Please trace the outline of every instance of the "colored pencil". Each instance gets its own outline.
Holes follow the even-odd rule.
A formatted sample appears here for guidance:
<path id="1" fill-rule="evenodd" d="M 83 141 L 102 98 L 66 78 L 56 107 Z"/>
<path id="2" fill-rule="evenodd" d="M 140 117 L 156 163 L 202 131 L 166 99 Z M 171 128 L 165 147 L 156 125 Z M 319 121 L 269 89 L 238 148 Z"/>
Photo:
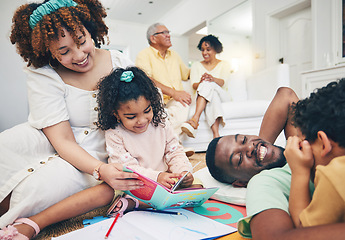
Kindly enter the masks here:
<path id="1" fill-rule="evenodd" d="M 136 208 L 133 210 L 137 211 L 141 211 L 152 212 L 165 214 L 176 215 L 182 215 L 182 213 L 178 212 L 168 211 L 153 209 L 142 209 Z"/>
<path id="2" fill-rule="evenodd" d="M 108 231 L 105 236 L 105 238 L 106 240 L 109 236 L 118 218 L 120 214 L 117 214 L 115 218 Z"/>

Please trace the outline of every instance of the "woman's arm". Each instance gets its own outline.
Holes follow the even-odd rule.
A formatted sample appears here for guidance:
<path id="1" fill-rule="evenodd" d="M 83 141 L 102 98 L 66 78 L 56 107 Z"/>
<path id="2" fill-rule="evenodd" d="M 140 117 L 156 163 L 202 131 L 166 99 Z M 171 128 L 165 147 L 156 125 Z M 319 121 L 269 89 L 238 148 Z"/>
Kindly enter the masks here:
<path id="1" fill-rule="evenodd" d="M 68 121 L 64 121 L 57 124 L 43 129 L 44 134 L 46 135 L 50 142 L 57 152 L 59 156 L 74 166 L 81 171 L 87 173 L 92 174 L 94 169 L 102 163 L 93 157 L 86 151 L 80 146 L 77 143 L 70 125 Z M 120 190 L 131 189 L 136 189 L 141 186 L 141 182 L 137 180 L 127 180 L 130 178 L 135 178 L 138 176 L 135 174 L 122 172 L 122 167 L 117 165 L 104 163 L 99 169 L 101 177 L 101 179 L 108 183 L 112 187 Z"/>
<path id="2" fill-rule="evenodd" d="M 100 161 L 92 157 L 90 154 L 77 144 L 72 130 L 70 125 L 68 121 L 64 121 L 57 124 L 43 129 L 44 134 L 45 134 L 55 149 L 58 153 L 60 157 L 64 159 L 83 172 L 87 173 L 92 174 L 95 167 L 97 167 L 100 163 Z"/>
<path id="3" fill-rule="evenodd" d="M 205 73 L 204 73 L 201 78 L 199 82 L 193 83 L 192 86 L 194 90 L 198 90 L 196 89 L 200 86 L 198 85 L 204 81 L 214 82 L 221 87 L 223 86 L 225 82 L 224 79 L 218 78 L 216 78 L 209 74 Z"/>
<path id="4" fill-rule="evenodd" d="M 190 77 L 190 81 L 191 85 L 194 90 L 198 90 L 197 89 L 201 81 L 201 77 L 203 73 L 204 68 L 201 68 L 201 64 L 200 62 L 196 62 L 191 66 Z"/>
<path id="5" fill-rule="evenodd" d="M 201 78 L 201 81 L 205 81 L 214 82 L 221 87 L 223 86 L 225 82 L 224 79 L 218 78 L 215 77 L 210 74 L 206 73 L 204 73 Z"/>

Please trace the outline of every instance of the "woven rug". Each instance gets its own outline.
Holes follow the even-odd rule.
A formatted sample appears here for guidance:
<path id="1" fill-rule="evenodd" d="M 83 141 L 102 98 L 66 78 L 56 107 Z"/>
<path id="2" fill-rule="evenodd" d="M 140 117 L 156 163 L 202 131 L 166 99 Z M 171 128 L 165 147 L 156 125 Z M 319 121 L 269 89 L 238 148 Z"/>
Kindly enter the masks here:
<path id="1" fill-rule="evenodd" d="M 49 239 L 49 240 L 53 237 L 56 237 L 67 233 L 78 229 L 83 228 L 83 220 L 86 219 L 92 219 L 93 217 L 100 216 L 105 216 L 108 206 L 104 206 L 106 207 L 99 208 L 77 217 L 73 218 L 57 223 L 46 228 L 41 231 L 36 238 L 33 239 L 38 240 L 44 240 Z M 189 158 L 190 161 L 193 166 L 199 162 L 199 161 L 203 161 L 193 170 L 196 171 L 206 166 L 205 159 L 205 153 L 197 153 L 195 154 Z"/>

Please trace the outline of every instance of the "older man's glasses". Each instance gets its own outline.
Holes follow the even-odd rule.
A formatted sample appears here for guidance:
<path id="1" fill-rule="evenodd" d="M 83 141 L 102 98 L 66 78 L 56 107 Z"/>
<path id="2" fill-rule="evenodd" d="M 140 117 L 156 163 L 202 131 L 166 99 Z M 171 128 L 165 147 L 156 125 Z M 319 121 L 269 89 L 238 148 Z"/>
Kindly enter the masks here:
<path id="1" fill-rule="evenodd" d="M 168 35 L 170 34 L 170 31 L 166 30 L 165 31 L 157 32 L 152 35 L 155 36 L 160 34 L 163 34 L 167 36 Z"/>

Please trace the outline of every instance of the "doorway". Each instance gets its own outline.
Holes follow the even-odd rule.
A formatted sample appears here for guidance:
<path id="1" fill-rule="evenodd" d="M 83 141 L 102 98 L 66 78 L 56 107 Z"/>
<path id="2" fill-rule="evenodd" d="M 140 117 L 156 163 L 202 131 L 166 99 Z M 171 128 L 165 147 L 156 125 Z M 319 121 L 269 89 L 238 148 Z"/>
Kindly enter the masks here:
<path id="1" fill-rule="evenodd" d="M 310 2 L 307 1 L 302 4 L 285 9 L 277 13 L 271 15 L 269 26 L 272 31 L 268 33 L 272 39 L 273 44 L 270 46 L 276 46 L 268 50 L 271 52 L 268 64 L 273 62 L 277 63 L 278 61 L 283 62 L 289 65 L 290 77 L 290 87 L 296 92 L 298 96 L 302 96 L 302 84 L 301 73 L 312 69 L 312 30 L 311 7 Z"/>

